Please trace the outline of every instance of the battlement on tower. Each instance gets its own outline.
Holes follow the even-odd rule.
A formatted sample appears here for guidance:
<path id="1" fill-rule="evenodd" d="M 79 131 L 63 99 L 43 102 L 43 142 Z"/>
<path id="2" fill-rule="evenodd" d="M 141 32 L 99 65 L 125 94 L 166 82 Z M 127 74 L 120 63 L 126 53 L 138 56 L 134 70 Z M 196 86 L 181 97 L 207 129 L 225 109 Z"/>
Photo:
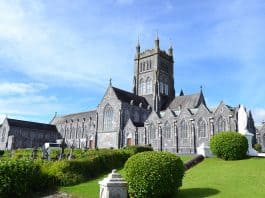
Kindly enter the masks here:
<path id="1" fill-rule="evenodd" d="M 170 61 L 172 61 L 173 57 L 164 50 L 151 49 L 147 49 L 145 50 L 141 52 L 140 51 L 139 57 L 136 55 L 135 59 L 139 59 L 138 58 L 140 59 L 149 57 L 155 55 L 153 54 L 158 54 L 162 57 Z"/>

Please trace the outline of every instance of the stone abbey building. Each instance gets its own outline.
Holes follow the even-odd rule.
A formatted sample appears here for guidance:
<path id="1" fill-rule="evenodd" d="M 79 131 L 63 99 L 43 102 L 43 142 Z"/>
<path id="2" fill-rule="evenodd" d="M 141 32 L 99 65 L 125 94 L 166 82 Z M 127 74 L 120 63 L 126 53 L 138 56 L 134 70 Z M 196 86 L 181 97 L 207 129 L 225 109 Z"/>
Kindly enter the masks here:
<path id="1" fill-rule="evenodd" d="M 101 101 L 95 110 L 62 116 L 55 116 L 50 124 L 56 126 L 59 133 L 66 141 L 68 145 L 73 145 L 77 147 L 102 148 L 110 148 L 108 147 L 120 148 L 129 145 L 146 145 L 151 144 L 155 150 L 164 150 L 181 153 L 196 153 L 196 148 L 203 143 L 208 144 L 211 136 L 221 131 L 237 131 L 237 117 L 238 107 L 231 107 L 222 102 L 215 108 L 209 108 L 206 103 L 202 89 L 198 93 L 190 94 L 186 94 L 181 90 L 179 94 L 175 95 L 174 78 L 174 65 L 173 50 L 170 46 L 167 52 L 160 49 L 158 37 L 156 37 L 154 48 L 141 52 L 139 42 L 137 45 L 134 60 L 133 92 L 129 92 L 112 86 L 111 81 Z M 251 113 L 249 111 L 248 130 L 255 135 L 256 131 Z"/>

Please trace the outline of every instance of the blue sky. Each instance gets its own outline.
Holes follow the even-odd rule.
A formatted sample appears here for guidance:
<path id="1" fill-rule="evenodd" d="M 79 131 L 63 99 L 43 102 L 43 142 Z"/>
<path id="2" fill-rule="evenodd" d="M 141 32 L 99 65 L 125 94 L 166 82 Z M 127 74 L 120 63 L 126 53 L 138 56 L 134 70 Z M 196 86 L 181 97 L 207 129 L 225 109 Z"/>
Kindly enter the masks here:
<path id="1" fill-rule="evenodd" d="M 200 0 L 151 1 L 121 0 L 98 1 L 78 0 L 0 0 L 0 114 L 15 118 L 44 122 L 49 122 L 56 111 L 60 114 L 65 114 L 93 109 L 98 105 L 108 85 L 110 76 L 113 80 L 113 85 L 129 91 L 132 87 L 133 61 L 138 34 L 142 49 L 153 48 L 156 30 L 159 34 L 161 49 L 167 49 L 171 43 L 174 49 L 175 71 L 174 75 L 176 94 L 182 88 L 186 94 L 199 92 L 201 84 L 209 107 L 217 106 L 221 100 L 230 105 L 235 106 L 242 103 L 252 110 L 257 123 L 265 119 L 265 11 L 265 0 L 224 0 L 220 1 Z"/>

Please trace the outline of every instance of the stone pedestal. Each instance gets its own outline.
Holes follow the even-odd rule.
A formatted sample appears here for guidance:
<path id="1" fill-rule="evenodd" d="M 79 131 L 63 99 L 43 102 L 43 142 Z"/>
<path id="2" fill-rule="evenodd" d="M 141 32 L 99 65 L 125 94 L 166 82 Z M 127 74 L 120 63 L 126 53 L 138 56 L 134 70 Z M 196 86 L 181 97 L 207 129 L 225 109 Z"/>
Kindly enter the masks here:
<path id="1" fill-rule="evenodd" d="M 100 198 L 127 198 L 128 190 L 128 186 L 127 182 L 123 179 L 119 173 L 114 169 L 108 176 L 108 177 L 99 182 L 100 188 Z"/>
<path id="2" fill-rule="evenodd" d="M 197 154 L 200 155 L 204 156 L 205 157 L 212 157 L 213 156 L 209 146 L 207 145 L 204 144 L 206 143 L 202 143 L 198 148 L 197 146 Z"/>
<path id="3" fill-rule="evenodd" d="M 257 151 L 252 148 L 252 142 L 253 134 L 252 134 L 248 132 L 244 134 L 243 135 L 247 138 L 248 142 L 248 150 L 247 155 L 252 156 L 258 156 L 258 155 Z"/>

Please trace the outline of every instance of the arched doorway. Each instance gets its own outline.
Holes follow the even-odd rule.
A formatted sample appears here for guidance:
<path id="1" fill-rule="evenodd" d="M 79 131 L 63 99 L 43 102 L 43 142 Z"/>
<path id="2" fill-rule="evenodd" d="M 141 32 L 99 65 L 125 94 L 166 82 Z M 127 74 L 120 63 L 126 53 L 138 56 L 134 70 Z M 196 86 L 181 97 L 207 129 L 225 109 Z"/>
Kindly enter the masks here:
<path id="1" fill-rule="evenodd" d="M 94 139 L 92 135 L 88 141 L 88 148 L 91 149 L 94 147 Z"/>
<path id="2" fill-rule="evenodd" d="M 129 133 L 126 138 L 126 144 L 127 146 L 131 146 L 132 144 L 132 135 L 133 134 Z"/>

